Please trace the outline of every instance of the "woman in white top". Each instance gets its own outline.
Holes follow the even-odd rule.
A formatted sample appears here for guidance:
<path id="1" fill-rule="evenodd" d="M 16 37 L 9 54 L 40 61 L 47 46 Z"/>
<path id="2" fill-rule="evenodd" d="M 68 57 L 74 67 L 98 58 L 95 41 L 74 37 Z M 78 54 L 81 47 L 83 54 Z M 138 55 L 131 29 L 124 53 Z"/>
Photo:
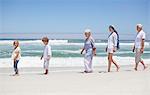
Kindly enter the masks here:
<path id="1" fill-rule="evenodd" d="M 19 75 L 18 67 L 18 63 L 21 57 L 21 50 L 19 46 L 19 41 L 14 41 L 13 43 L 14 49 L 12 53 L 12 57 L 14 65 L 14 69 L 15 73 L 14 75 Z"/>
<path id="2" fill-rule="evenodd" d="M 133 53 L 135 51 L 136 52 L 135 55 L 135 61 L 136 65 L 135 66 L 135 70 L 137 71 L 138 64 L 139 62 L 142 63 L 142 64 L 145 70 L 147 67 L 148 66 L 145 66 L 144 62 L 141 58 L 142 55 L 144 51 L 144 45 L 145 37 L 145 33 L 142 28 L 142 25 L 141 24 L 137 24 L 136 29 L 137 31 L 137 35 L 135 39 L 135 43 L 133 49 Z"/>
<path id="3" fill-rule="evenodd" d="M 120 67 L 118 66 L 116 62 L 113 58 L 113 53 L 116 52 L 117 49 L 119 49 L 119 36 L 117 32 L 114 27 L 115 26 L 110 25 L 109 27 L 110 35 L 108 37 L 108 44 L 106 48 L 106 52 L 108 52 L 108 72 L 110 72 L 111 64 L 112 63 L 114 63 L 115 67 L 116 65 L 117 71 L 118 71 Z"/>

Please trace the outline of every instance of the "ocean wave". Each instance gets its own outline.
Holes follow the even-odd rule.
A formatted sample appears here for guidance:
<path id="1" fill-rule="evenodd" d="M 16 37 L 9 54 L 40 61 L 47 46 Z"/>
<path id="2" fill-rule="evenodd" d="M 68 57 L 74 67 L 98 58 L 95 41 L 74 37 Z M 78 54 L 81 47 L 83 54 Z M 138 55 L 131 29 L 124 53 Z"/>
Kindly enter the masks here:
<path id="1" fill-rule="evenodd" d="M 22 51 L 22 53 L 40 53 L 44 51 L 42 50 L 26 50 Z"/>
<path id="2" fill-rule="evenodd" d="M 85 44 L 83 43 L 75 43 L 71 42 L 71 43 L 67 40 L 49 40 L 50 45 L 71 45 L 82 46 Z M 22 40 L 21 39 L 20 44 L 42 44 L 42 41 L 40 40 Z M 1 40 L 0 43 L 0 45 L 4 45 L 8 44 L 8 45 L 13 43 L 13 40 Z M 131 46 L 135 44 L 133 43 L 122 43 L 121 41 L 120 45 L 123 46 Z M 95 43 L 96 45 L 101 46 L 105 46 L 108 44 L 106 43 L 102 42 L 104 43 Z M 150 43 L 149 42 L 145 42 L 145 46 L 150 46 Z"/>
<path id="3" fill-rule="evenodd" d="M 29 44 L 29 43 L 33 44 L 37 44 L 38 42 L 38 44 L 43 42 L 40 40 L 22 40 L 21 39 L 20 44 Z M 68 43 L 68 40 L 49 40 L 49 43 Z M 14 40 L 2 40 L 1 42 L 0 40 L 0 44 L 12 44 Z"/>
<path id="4" fill-rule="evenodd" d="M 73 53 L 78 54 L 82 51 L 80 50 L 53 50 L 52 51 L 56 52 L 60 52 Z"/>

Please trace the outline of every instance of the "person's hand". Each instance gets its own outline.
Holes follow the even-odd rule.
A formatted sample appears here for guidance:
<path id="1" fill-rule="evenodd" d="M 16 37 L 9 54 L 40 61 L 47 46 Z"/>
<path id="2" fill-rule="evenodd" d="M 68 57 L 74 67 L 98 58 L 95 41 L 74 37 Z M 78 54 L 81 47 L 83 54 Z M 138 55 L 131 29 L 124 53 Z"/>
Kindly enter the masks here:
<path id="1" fill-rule="evenodd" d="M 135 52 L 135 46 L 133 46 L 132 52 Z"/>
<path id="2" fill-rule="evenodd" d="M 14 58 L 14 62 L 16 62 L 16 58 Z"/>
<path id="3" fill-rule="evenodd" d="M 42 60 L 43 56 L 41 56 L 40 60 Z"/>
<path id="4" fill-rule="evenodd" d="M 80 54 L 83 54 L 83 52 L 82 50 Z"/>
<path id="5" fill-rule="evenodd" d="M 49 61 L 50 59 L 50 57 L 45 58 Z"/>
<path id="6" fill-rule="evenodd" d="M 81 52 L 82 55 L 84 50 L 84 49 L 82 49 Z"/>
<path id="7" fill-rule="evenodd" d="M 113 52 L 116 52 L 116 47 L 114 47 L 113 50 Z"/>
<path id="8" fill-rule="evenodd" d="M 16 59 L 14 59 L 14 65 L 16 63 Z"/>
<path id="9" fill-rule="evenodd" d="M 133 47 L 132 52 L 135 52 L 135 48 L 134 49 Z"/>
<path id="10" fill-rule="evenodd" d="M 144 52 L 144 48 L 141 48 L 140 51 L 142 54 Z"/>
<path id="11" fill-rule="evenodd" d="M 93 49 L 93 55 L 96 56 L 96 49 L 97 48 Z"/>
<path id="12" fill-rule="evenodd" d="M 108 49 L 106 46 L 105 50 L 107 53 L 107 49 Z"/>

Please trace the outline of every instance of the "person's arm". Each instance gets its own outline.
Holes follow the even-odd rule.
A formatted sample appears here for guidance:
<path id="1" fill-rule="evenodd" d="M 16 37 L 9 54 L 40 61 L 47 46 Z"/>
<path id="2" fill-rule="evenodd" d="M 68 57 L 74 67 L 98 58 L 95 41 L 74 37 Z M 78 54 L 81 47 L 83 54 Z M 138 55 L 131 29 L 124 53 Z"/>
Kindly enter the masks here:
<path id="1" fill-rule="evenodd" d="M 83 54 L 84 49 L 85 51 L 84 47 L 81 51 L 81 54 Z"/>
<path id="2" fill-rule="evenodd" d="M 96 57 L 96 48 L 93 48 L 93 53 Z"/>
<path id="3" fill-rule="evenodd" d="M 50 60 L 52 53 L 50 45 L 48 48 L 48 53 L 47 60 Z"/>
<path id="4" fill-rule="evenodd" d="M 17 51 L 15 52 L 16 56 L 14 57 L 14 61 L 16 61 L 16 59 L 17 59 L 19 55 L 19 51 Z"/>
<path id="5" fill-rule="evenodd" d="M 81 54 L 83 54 L 83 52 L 85 49 L 85 44 L 84 42 L 84 46 L 82 50 L 81 49 Z"/>
<path id="6" fill-rule="evenodd" d="M 93 39 L 91 40 L 93 49 L 93 55 L 97 56 L 96 55 L 96 49 L 95 40 Z"/>
<path id="7" fill-rule="evenodd" d="M 132 52 L 136 51 L 135 50 L 135 43 L 133 46 Z"/>
<path id="8" fill-rule="evenodd" d="M 141 49 L 140 50 L 142 54 L 144 51 L 144 45 L 145 39 L 142 39 L 141 44 Z"/>
<path id="9" fill-rule="evenodd" d="M 106 46 L 105 50 L 107 53 L 108 46 Z"/>
<path id="10" fill-rule="evenodd" d="M 50 60 L 51 56 L 52 55 L 48 55 L 47 58 L 47 60 Z"/>
<path id="11" fill-rule="evenodd" d="M 42 60 L 43 57 L 43 53 L 40 59 Z"/>
<path id="12" fill-rule="evenodd" d="M 113 47 L 115 47 L 113 49 L 114 53 L 117 49 L 117 35 L 114 35 L 113 38 L 113 43 L 114 43 Z"/>
<path id="13" fill-rule="evenodd" d="M 144 51 L 144 47 L 145 37 L 145 33 L 143 33 L 141 41 L 141 49 L 140 50 L 142 54 Z"/>

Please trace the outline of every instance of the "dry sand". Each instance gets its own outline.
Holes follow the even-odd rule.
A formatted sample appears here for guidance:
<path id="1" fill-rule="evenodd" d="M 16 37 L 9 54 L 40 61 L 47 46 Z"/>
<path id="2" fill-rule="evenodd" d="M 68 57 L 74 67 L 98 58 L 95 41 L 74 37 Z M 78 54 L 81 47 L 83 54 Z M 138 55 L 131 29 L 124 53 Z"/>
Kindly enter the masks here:
<path id="1" fill-rule="evenodd" d="M 21 68 L 20 71 L 20 75 L 18 76 L 13 76 L 11 75 L 13 72 L 12 68 L 0 68 L 0 95 L 150 95 L 150 69 L 148 68 L 144 71 L 141 70 L 142 66 L 139 67 L 139 71 L 135 71 L 133 70 L 133 66 L 123 66 L 125 67 L 121 67 L 120 72 L 113 72 L 107 73 L 105 72 L 107 68 L 105 67 L 95 67 L 93 73 L 85 74 L 79 72 L 83 70 L 83 68 L 79 67 L 54 68 L 50 68 L 50 72 L 47 76 L 42 74 L 43 70 L 42 68 Z M 114 67 L 111 71 L 115 71 Z"/>

